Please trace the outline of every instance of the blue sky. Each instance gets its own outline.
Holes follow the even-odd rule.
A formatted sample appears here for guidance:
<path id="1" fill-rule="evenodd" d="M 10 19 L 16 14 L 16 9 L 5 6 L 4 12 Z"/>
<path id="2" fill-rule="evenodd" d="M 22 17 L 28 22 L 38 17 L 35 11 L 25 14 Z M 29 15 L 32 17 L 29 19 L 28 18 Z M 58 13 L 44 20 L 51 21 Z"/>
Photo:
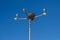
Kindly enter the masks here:
<path id="1" fill-rule="evenodd" d="M 47 16 L 43 16 L 35 19 L 34 21 L 36 22 L 32 24 L 31 27 L 31 31 L 32 31 L 31 35 L 31 39 L 34 40 L 60 40 L 60 0 L 0 0 L 0 40 L 28 40 L 28 21 L 26 20 L 22 20 L 14 21 L 13 18 L 14 18 L 16 13 L 20 14 L 19 15 L 19 17 L 26 17 L 25 14 L 22 13 L 22 9 L 25 8 L 26 8 L 28 12 L 32 11 L 35 12 L 36 16 L 37 15 L 41 13 L 43 8 L 46 8 L 47 12 Z"/>

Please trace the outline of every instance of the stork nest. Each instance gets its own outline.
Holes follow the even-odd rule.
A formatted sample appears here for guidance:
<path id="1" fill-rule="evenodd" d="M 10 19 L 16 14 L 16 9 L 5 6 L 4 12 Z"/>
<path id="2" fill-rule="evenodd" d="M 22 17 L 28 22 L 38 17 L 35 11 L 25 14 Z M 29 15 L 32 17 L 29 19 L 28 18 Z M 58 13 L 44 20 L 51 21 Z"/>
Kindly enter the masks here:
<path id="1" fill-rule="evenodd" d="M 29 13 L 27 19 L 30 20 L 34 20 L 35 16 L 35 14 L 31 13 L 30 15 Z"/>

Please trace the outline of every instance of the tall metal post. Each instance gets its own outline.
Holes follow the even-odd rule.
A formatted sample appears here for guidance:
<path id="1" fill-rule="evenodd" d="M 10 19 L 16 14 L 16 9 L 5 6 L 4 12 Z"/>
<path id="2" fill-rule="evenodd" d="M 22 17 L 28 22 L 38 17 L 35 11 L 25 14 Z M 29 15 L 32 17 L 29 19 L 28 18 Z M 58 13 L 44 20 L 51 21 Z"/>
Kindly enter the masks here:
<path id="1" fill-rule="evenodd" d="M 29 19 L 29 40 L 31 40 L 31 23 Z"/>

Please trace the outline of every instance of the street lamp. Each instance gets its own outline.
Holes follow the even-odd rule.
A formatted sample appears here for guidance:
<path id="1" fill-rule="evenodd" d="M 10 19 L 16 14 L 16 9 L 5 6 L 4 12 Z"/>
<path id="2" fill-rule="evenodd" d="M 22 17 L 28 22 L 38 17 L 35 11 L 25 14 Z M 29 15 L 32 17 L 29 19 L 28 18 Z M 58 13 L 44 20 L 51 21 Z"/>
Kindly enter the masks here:
<path id="1" fill-rule="evenodd" d="M 41 16 L 46 16 L 46 9 L 44 7 L 43 12 L 43 13 L 39 15 L 36 16 L 35 13 L 30 13 L 28 14 L 26 9 L 24 7 L 23 11 L 26 15 L 28 17 L 24 18 L 19 18 L 17 13 L 16 16 L 14 19 L 15 20 L 28 20 L 29 30 L 29 36 L 28 40 L 31 40 L 31 21 L 32 21 L 36 18 L 40 17 Z"/>

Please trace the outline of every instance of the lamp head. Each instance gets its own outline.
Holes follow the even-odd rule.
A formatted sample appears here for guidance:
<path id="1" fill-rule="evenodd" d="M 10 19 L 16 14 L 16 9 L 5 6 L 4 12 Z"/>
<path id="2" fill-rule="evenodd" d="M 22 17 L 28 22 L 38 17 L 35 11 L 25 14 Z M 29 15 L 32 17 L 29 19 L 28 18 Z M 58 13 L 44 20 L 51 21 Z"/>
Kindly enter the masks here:
<path id="1" fill-rule="evenodd" d="M 46 16 L 46 15 L 45 11 L 42 15 L 45 16 Z"/>
<path id="2" fill-rule="evenodd" d="M 17 16 L 16 18 L 15 16 L 14 20 L 18 20 Z"/>
<path id="3" fill-rule="evenodd" d="M 26 9 L 24 7 L 23 12 L 26 13 Z"/>
<path id="4" fill-rule="evenodd" d="M 46 9 L 44 7 L 43 11 L 46 12 Z"/>
<path id="5" fill-rule="evenodd" d="M 18 14 L 16 14 L 16 17 L 18 17 Z"/>

